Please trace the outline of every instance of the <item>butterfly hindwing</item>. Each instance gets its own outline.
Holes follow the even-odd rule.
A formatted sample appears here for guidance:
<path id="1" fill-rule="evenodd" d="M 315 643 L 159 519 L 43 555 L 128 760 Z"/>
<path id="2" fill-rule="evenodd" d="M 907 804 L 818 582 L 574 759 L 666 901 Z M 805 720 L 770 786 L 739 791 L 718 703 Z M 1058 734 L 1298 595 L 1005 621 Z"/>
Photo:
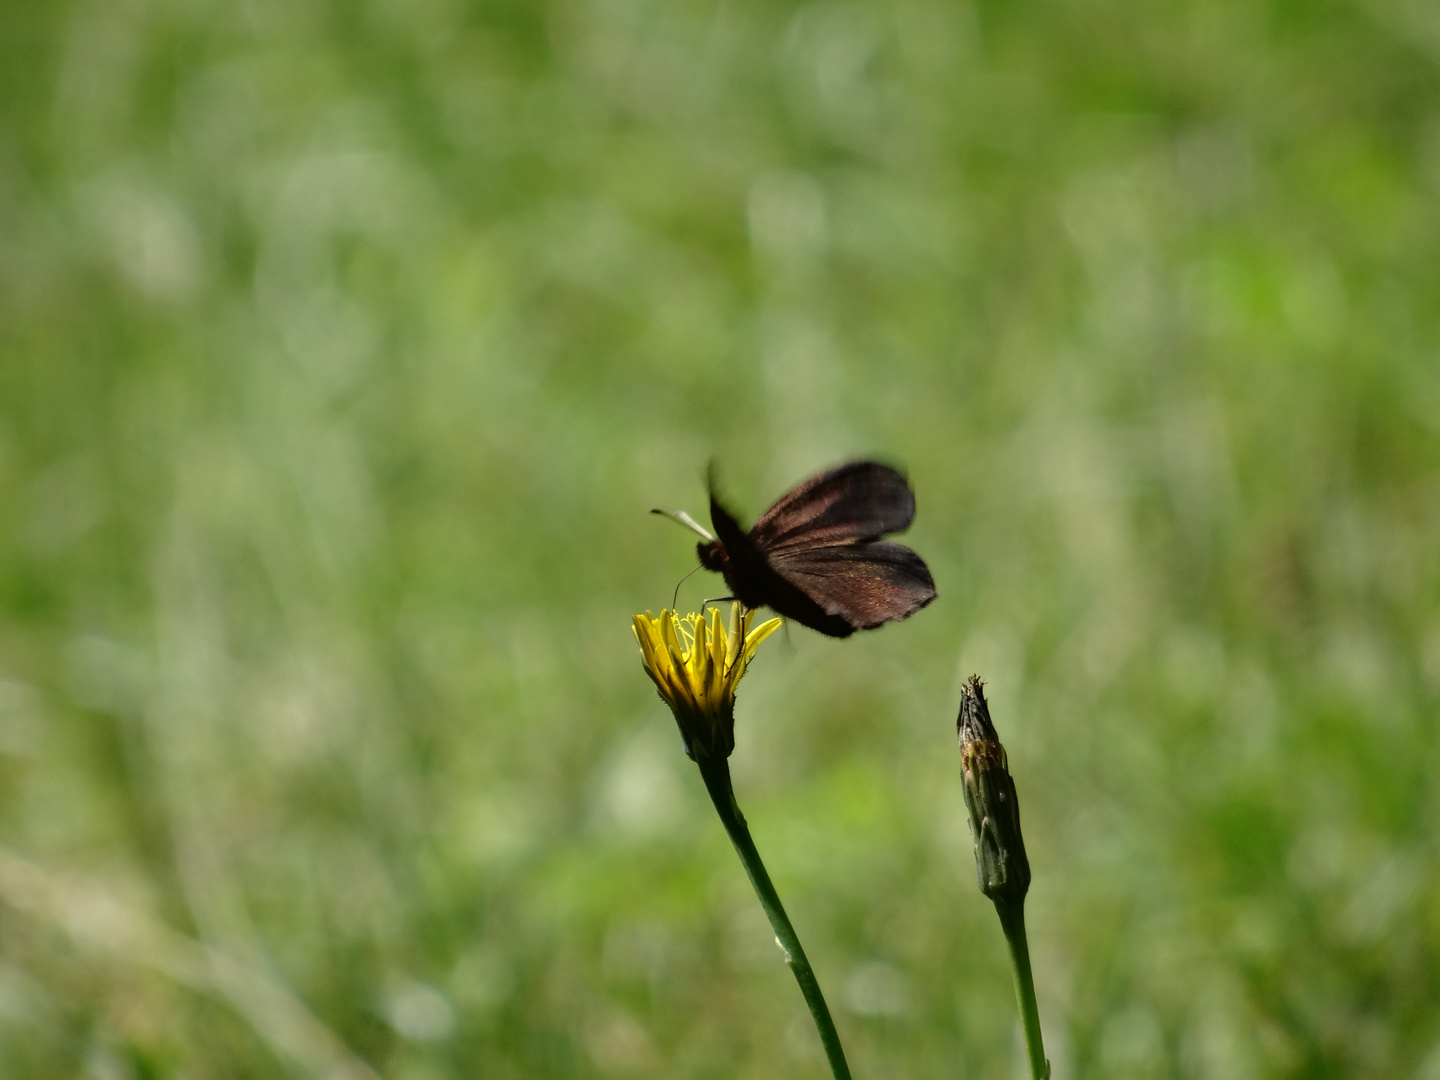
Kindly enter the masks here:
<path id="1" fill-rule="evenodd" d="M 773 553 L 768 563 L 776 574 L 804 594 L 829 616 L 842 618 L 854 629 L 871 629 L 889 621 L 906 618 L 932 601 L 936 595 L 933 580 L 924 561 L 910 547 L 892 542 L 879 541 L 856 544 L 844 544 Z"/>

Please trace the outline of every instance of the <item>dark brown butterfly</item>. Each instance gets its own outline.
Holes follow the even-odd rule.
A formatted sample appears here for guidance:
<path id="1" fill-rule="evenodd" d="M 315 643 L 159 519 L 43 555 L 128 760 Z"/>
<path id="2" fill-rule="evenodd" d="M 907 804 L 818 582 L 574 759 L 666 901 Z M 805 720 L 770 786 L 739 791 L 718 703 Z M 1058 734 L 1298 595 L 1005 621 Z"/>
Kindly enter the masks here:
<path id="1" fill-rule="evenodd" d="M 768 606 L 779 614 L 829 636 L 842 637 L 909 616 L 936 598 L 934 582 L 923 560 L 911 548 L 879 538 L 908 528 L 915 514 L 915 498 L 904 476 L 892 467 L 869 461 L 858 461 L 834 467 L 797 485 L 767 510 L 748 533 L 718 500 L 711 480 L 710 506 L 715 538 L 681 511 L 671 515 L 706 537 L 696 548 L 702 567 L 722 574 L 734 597 L 748 607 Z"/>

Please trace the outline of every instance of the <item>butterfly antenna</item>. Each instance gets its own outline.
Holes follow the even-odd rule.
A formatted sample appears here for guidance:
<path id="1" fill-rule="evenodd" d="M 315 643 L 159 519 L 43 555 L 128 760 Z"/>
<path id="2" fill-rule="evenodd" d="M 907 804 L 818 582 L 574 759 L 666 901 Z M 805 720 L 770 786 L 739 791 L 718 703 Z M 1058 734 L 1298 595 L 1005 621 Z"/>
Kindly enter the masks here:
<path id="1" fill-rule="evenodd" d="M 714 540 L 714 536 L 687 513 L 683 510 L 673 511 L 666 511 L 656 507 L 649 512 L 670 519 L 700 535 L 707 543 Z"/>

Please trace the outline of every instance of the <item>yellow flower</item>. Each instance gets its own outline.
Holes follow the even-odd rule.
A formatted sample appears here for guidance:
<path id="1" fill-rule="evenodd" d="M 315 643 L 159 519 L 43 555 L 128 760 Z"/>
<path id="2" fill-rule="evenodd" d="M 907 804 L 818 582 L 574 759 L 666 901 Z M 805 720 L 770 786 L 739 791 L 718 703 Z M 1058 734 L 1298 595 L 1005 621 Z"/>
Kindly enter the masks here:
<path id="1" fill-rule="evenodd" d="M 671 609 L 663 609 L 658 618 L 648 611 L 634 616 L 633 631 L 641 648 L 643 666 L 674 714 L 690 758 L 727 758 L 733 749 L 733 714 L 736 686 L 760 643 L 782 624 L 778 617 L 752 627 L 755 610 L 743 611 L 739 602 L 732 605 L 728 632 L 722 625 L 719 609 L 711 608 L 708 616 L 693 613 L 678 617 Z"/>

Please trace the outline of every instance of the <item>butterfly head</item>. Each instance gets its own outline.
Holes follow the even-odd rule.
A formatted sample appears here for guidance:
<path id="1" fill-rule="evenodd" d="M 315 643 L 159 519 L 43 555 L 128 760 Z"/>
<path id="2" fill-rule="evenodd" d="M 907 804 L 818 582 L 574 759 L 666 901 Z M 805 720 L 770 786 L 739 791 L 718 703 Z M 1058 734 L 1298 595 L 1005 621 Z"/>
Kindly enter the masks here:
<path id="1" fill-rule="evenodd" d="M 728 555 L 723 544 L 720 540 L 716 539 L 697 544 L 697 555 L 702 566 L 709 571 L 723 572 L 728 563 Z"/>

